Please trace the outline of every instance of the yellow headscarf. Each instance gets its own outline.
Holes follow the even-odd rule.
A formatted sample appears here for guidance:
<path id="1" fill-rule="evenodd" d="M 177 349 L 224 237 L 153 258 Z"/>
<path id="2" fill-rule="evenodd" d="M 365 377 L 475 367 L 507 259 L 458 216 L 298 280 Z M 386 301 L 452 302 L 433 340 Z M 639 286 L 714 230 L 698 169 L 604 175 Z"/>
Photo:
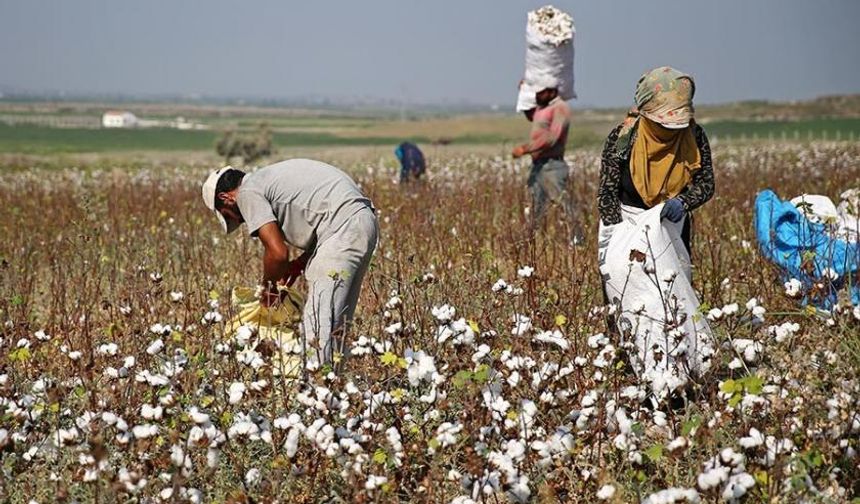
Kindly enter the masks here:
<path id="1" fill-rule="evenodd" d="M 661 67 L 643 75 L 637 84 L 636 99 L 639 116 L 635 121 L 638 125 L 638 132 L 630 150 L 630 172 L 633 183 L 644 203 L 650 207 L 676 196 L 690 183 L 693 173 L 701 168 L 701 155 L 695 140 L 692 102 L 695 86 L 691 77 L 669 67 Z"/>

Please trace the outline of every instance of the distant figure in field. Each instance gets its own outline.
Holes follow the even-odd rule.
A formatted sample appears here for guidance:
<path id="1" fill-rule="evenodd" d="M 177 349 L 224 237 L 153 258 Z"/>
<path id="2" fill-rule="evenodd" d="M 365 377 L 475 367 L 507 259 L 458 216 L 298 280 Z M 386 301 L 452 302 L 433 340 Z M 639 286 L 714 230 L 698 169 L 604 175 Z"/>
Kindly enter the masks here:
<path id="1" fill-rule="evenodd" d="M 665 202 L 661 217 L 675 223 L 685 219 L 682 232 L 682 238 L 687 251 L 691 253 L 691 212 L 712 198 L 715 190 L 714 176 L 709 142 L 704 130 L 694 120 L 693 98 L 696 86 L 690 76 L 670 67 L 660 67 L 645 74 L 639 79 L 635 95 L 635 107 L 631 109 L 623 123 L 614 128 L 607 137 L 602 155 L 598 199 L 598 208 L 602 225 L 609 226 L 622 222 L 625 212 L 651 208 Z"/>
<path id="2" fill-rule="evenodd" d="M 551 82 L 549 86 L 536 93 L 537 107 L 524 112 L 527 119 L 533 123 L 529 142 L 514 148 L 512 154 L 515 159 L 530 154 L 533 161 L 528 183 L 533 199 L 531 230 L 536 230 L 540 223 L 550 201 L 558 203 L 562 205 L 570 231 L 570 242 L 574 245 L 582 243 L 582 232 L 567 188 L 569 169 L 564 157 L 571 115 L 570 107 L 559 95 L 557 87 Z"/>
<path id="3" fill-rule="evenodd" d="M 403 142 L 397 146 L 394 152 L 401 165 L 400 178 L 400 183 L 405 183 L 414 180 L 419 180 L 426 170 L 425 158 L 421 150 L 414 144 L 410 142 Z"/>

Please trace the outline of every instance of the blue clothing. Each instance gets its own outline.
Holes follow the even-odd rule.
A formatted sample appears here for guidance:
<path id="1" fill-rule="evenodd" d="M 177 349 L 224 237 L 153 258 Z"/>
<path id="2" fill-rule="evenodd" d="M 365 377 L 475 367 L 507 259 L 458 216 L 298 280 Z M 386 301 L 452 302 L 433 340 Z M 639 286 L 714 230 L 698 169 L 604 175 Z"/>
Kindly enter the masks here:
<path id="1" fill-rule="evenodd" d="M 803 300 L 823 309 L 830 309 L 837 302 L 837 291 L 847 285 L 851 290 L 851 302 L 855 305 L 860 305 L 860 275 L 860 244 L 833 238 L 825 225 L 811 222 L 790 202 L 781 200 L 772 190 L 764 190 L 758 194 L 755 204 L 755 222 L 756 236 L 763 256 L 783 269 L 785 279 L 794 278 L 802 283 L 805 296 Z M 816 283 L 824 284 L 824 289 L 813 289 Z"/>
<path id="2" fill-rule="evenodd" d="M 406 181 L 413 178 L 417 179 L 424 173 L 426 169 L 424 156 L 420 149 L 414 144 L 409 142 L 403 142 L 394 150 L 396 155 L 401 164 L 400 178 L 401 182 Z"/>

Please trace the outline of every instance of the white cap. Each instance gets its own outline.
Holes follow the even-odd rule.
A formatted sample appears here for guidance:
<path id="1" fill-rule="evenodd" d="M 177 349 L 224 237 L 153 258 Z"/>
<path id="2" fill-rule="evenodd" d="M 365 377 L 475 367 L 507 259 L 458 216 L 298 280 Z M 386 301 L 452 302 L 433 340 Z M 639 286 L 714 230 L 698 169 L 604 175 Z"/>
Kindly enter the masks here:
<path id="1" fill-rule="evenodd" d="M 215 208 L 216 188 L 221 176 L 226 172 L 235 169 L 231 166 L 227 166 L 211 173 L 202 186 L 202 197 L 207 207 L 215 213 L 226 233 L 231 233 L 241 225 L 237 222 L 228 222 L 220 212 Z"/>

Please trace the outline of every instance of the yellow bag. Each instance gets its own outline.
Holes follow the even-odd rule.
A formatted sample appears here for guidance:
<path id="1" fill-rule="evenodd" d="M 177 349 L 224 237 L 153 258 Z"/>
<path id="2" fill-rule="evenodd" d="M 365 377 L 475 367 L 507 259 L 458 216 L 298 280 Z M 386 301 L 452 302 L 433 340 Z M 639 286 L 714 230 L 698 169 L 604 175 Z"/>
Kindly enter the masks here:
<path id="1" fill-rule="evenodd" d="M 302 344 L 295 330 L 302 319 L 303 296 L 296 290 L 289 288 L 285 289 L 287 294 L 282 302 L 273 307 L 266 307 L 260 304 L 259 300 L 255 295 L 256 289 L 251 287 L 234 287 L 231 293 L 231 303 L 237 314 L 226 324 L 226 336 L 233 336 L 243 326 L 250 326 L 256 329 L 259 339 L 272 341 L 281 351 L 273 358 L 273 368 L 275 375 L 291 378 L 297 377 L 300 373 L 302 365 Z"/>

